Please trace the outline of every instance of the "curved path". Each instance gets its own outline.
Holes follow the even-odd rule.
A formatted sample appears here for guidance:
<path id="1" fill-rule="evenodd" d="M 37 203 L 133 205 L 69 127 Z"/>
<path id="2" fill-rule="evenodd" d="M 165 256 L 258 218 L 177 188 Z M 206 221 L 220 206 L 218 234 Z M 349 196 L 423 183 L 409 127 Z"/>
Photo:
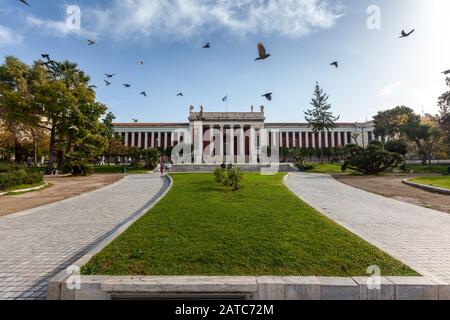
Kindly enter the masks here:
<path id="1" fill-rule="evenodd" d="M 377 195 L 340 183 L 328 175 L 299 173 L 293 173 L 286 178 L 285 183 L 294 193 L 311 206 L 357 235 L 391 255 L 425 276 L 450 283 L 450 214 L 425 208 Z"/>
<path id="2" fill-rule="evenodd" d="M 0 218 L 0 299 L 38 299 L 45 298 L 48 280 L 66 268 L 85 254 L 93 247 L 129 221 L 140 215 L 163 194 L 169 185 L 168 180 L 152 174 L 145 175 L 131 175 L 112 185 L 77 197 Z"/>

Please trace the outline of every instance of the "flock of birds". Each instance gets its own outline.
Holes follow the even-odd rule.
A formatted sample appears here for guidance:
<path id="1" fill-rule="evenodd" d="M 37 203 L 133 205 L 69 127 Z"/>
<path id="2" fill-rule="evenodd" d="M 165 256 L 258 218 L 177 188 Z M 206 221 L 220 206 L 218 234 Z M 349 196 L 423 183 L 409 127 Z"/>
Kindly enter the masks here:
<path id="1" fill-rule="evenodd" d="M 267 59 L 272 56 L 269 52 L 268 54 L 263 43 L 259 42 L 257 45 L 258 56 L 254 61 L 262 61 Z M 49 54 L 42 54 L 41 56 L 48 61 L 42 63 L 48 68 L 50 72 L 54 73 L 56 68 L 56 62 L 50 59 Z M 105 73 L 106 79 L 104 80 L 106 88 L 112 84 L 112 80 L 116 74 L 109 74 Z M 415 31 L 415 29 L 408 32 L 402 30 L 399 38 L 406 38 L 412 35 Z M 269 92 L 260 96 L 268 101 L 272 101 L 273 97 L 273 92 Z M 97 44 L 98 40 L 87 39 L 87 46 L 93 46 Z M 338 69 L 340 65 L 338 61 L 334 61 L 329 65 Z M 202 46 L 203 49 L 210 49 L 212 46 L 210 42 L 209 42 Z M 22 3 L 30 7 L 30 4 L 25 0 L 18 0 Z M 124 83 L 123 87 L 128 88 L 126 89 L 133 87 L 128 83 Z M 441 73 L 445 75 L 450 75 L 450 69 Z M 146 97 L 148 96 L 146 91 L 143 91 L 139 94 Z M 177 93 L 177 97 L 184 97 L 183 92 Z M 144 66 L 144 61 L 137 61 L 137 64 Z M 96 89 L 98 87 L 94 85 L 88 86 L 92 89 Z M 221 100 L 226 101 L 227 97 L 226 97 Z"/>

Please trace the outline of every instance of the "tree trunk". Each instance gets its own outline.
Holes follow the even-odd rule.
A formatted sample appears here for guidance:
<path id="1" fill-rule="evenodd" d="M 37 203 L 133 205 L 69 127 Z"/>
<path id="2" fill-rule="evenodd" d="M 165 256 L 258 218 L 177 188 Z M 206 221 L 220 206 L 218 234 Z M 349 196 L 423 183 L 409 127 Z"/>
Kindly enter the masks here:
<path id="1" fill-rule="evenodd" d="M 55 160 L 55 156 L 56 136 L 56 128 L 54 124 L 52 124 L 52 126 L 50 136 L 49 156 L 49 161 L 48 165 L 49 169 L 54 169 Z"/>

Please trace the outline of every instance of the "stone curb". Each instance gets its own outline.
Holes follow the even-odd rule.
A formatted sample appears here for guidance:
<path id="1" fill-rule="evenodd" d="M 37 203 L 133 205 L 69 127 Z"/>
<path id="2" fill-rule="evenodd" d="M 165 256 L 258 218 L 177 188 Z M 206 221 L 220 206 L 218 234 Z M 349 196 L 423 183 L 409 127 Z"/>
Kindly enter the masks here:
<path id="1" fill-rule="evenodd" d="M 421 277 L 380 277 L 378 288 L 370 288 L 369 283 L 375 278 L 361 277 L 280 277 L 276 276 L 254 277 L 215 277 L 197 276 L 149 277 L 105 276 L 81 276 L 80 289 L 69 289 L 65 283 L 65 279 L 59 279 L 60 288 L 58 297 L 52 297 L 63 300 L 86 300 L 139 299 L 221 299 L 226 298 L 248 300 L 406 300 L 450 300 L 450 285 L 437 282 Z"/>
<path id="2" fill-rule="evenodd" d="M 409 180 L 410 179 L 406 179 L 402 181 L 404 182 L 403 183 L 409 186 L 417 188 L 430 192 L 442 194 L 446 195 L 450 195 L 450 190 L 442 188 L 426 185 L 415 183 Z"/>
<path id="3" fill-rule="evenodd" d="M 173 179 L 168 175 L 163 176 L 168 182 L 169 184 L 165 191 L 156 199 L 147 206 L 139 210 L 132 218 L 111 234 L 93 247 L 90 251 L 74 263 L 71 266 L 75 268 L 80 268 L 87 263 L 97 254 L 124 232 L 134 223 L 144 215 L 163 199 L 171 189 L 173 185 Z M 47 292 L 47 300 L 66 300 L 64 295 L 66 291 L 62 290 L 70 277 L 78 277 L 67 273 L 67 270 L 63 270 L 49 281 Z"/>
<path id="4" fill-rule="evenodd" d="M 44 188 L 48 186 L 50 184 L 47 182 L 43 183 L 45 184 L 35 187 L 29 188 L 17 190 L 8 191 L 4 192 L 1 192 L 0 195 L 1 196 L 8 194 L 20 193 L 32 191 L 36 191 Z"/>

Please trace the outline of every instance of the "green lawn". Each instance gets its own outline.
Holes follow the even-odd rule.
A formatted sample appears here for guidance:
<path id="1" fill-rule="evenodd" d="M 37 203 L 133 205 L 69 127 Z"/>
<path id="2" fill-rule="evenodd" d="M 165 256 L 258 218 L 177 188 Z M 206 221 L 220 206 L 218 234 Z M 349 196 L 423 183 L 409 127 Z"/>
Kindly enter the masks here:
<path id="1" fill-rule="evenodd" d="M 450 176 L 433 176 L 431 177 L 419 177 L 411 179 L 409 180 L 411 181 L 420 184 L 449 189 L 450 189 Z"/>
<path id="2" fill-rule="evenodd" d="M 428 173 L 443 174 L 447 174 L 449 165 L 430 165 L 432 166 L 426 165 L 408 165 L 407 168 L 414 171 L 414 173 Z"/>
<path id="3" fill-rule="evenodd" d="M 350 173 L 354 172 L 352 170 L 348 170 L 344 172 L 341 169 L 342 165 L 338 163 L 322 163 L 324 164 L 318 163 L 314 163 L 314 169 L 308 171 L 308 172 L 315 173 L 331 174 L 336 173 Z"/>
<path id="4" fill-rule="evenodd" d="M 123 173 L 124 167 L 123 165 L 106 165 L 104 166 L 91 166 L 93 170 L 93 173 Z M 127 173 L 145 173 L 150 171 L 142 166 L 136 166 L 130 167 L 132 166 L 127 166 L 126 169 L 127 169 Z"/>
<path id="5" fill-rule="evenodd" d="M 216 184 L 212 174 L 173 174 L 174 186 L 164 199 L 82 268 L 83 274 L 126 275 L 295 275 L 347 276 L 366 275 L 366 269 L 372 265 L 379 265 L 384 275 L 416 275 L 415 272 L 323 216 L 302 202 L 283 185 L 283 174 L 264 176 L 257 174 L 245 174 L 243 188 L 237 192 L 228 192 Z"/>

